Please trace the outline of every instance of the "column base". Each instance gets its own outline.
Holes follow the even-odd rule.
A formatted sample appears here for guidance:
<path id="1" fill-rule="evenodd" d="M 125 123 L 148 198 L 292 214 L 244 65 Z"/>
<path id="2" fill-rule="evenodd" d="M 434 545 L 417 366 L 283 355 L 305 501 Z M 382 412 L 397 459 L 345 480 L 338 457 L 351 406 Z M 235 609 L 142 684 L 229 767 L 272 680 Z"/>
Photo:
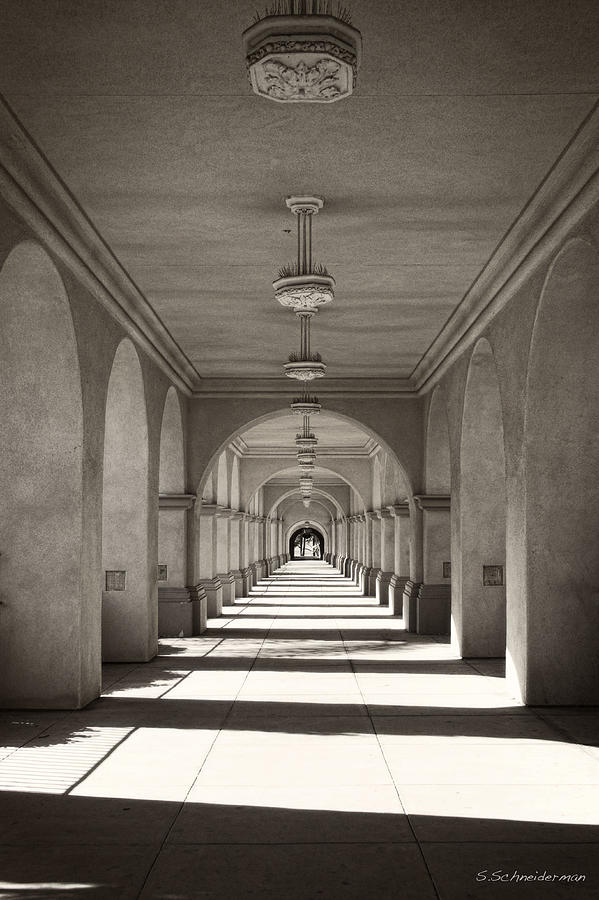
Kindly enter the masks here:
<path id="1" fill-rule="evenodd" d="M 232 570 L 230 574 L 234 577 L 234 594 L 235 598 L 246 596 L 243 592 L 243 578 L 241 570 L 237 569 L 238 570 Z"/>
<path id="2" fill-rule="evenodd" d="M 248 597 L 251 590 L 252 584 L 252 572 L 250 567 L 246 567 L 241 570 L 242 580 L 242 597 Z"/>
<path id="3" fill-rule="evenodd" d="M 416 630 L 418 634 L 433 635 L 446 635 L 450 634 L 451 616 L 451 585 L 445 584 L 421 584 L 417 597 L 416 610 Z"/>
<path id="4" fill-rule="evenodd" d="M 405 628 L 408 632 L 416 633 L 417 627 L 417 599 L 420 583 L 416 583 L 408 579 L 405 584 L 402 601 L 403 611 L 403 617 Z"/>
<path id="5" fill-rule="evenodd" d="M 389 592 L 388 590 L 391 577 L 393 573 L 380 570 L 376 576 L 375 594 L 378 604 L 387 606 L 389 602 Z"/>
<path id="6" fill-rule="evenodd" d="M 194 635 L 193 624 L 193 608 L 194 604 L 188 589 L 184 587 L 168 587 L 158 585 L 158 634 L 159 638 L 178 637 L 190 637 Z"/>
<path id="7" fill-rule="evenodd" d="M 222 586 L 222 606 L 229 606 L 234 604 L 235 596 L 235 583 L 234 576 L 229 572 L 225 573 L 218 573 L 216 577 L 218 578 Z"/>
<path id="8" fill-rule="evenodd" d="M 197 591 L 200 587 L 205 591 L 207 602 L 207 617 L 212 618 L 218 617 L 222 614 L 223 598 L 223 591 L 221 583 L 218 577 L 210 579 L 201 579 L 196 588 Z"/>
<path id="9" fill-rule="evenodd" d="M 364 565 L 360 562 L 358 562 L 354 570 L 354 574 L 353 578 L 354 582 L 358 588 L 363 589 L 362 580 L 362 573 L 364 569 Z"/>
<path id="10" fill-rule="evenodd" d="M 408 578 L 392 574 L 389 582 L 388 591 L 388 600 L 391 616 L 403 617 L 403 594 Z"/>
<path id="11" fill-rule="evenodd" d="M 367 576 L 364 576 L 366 583 L 366 588 L 365 595 L 371 597 L 375 597 L 376 593 L 376 580 L 379 570 L 379 568 L 367 567 Z"/>

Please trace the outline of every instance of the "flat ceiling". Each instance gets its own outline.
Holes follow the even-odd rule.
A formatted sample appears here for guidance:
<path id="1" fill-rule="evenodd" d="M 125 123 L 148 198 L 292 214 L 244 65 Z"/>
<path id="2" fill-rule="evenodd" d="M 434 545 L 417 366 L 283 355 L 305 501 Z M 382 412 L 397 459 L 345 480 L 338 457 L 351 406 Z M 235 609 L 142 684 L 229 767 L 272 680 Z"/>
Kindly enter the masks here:
<path id="1" fill-rule="evenodd" d="M 274 104 L 251 94 L 245 75 L 240 34 L 252 21 L 256 1 L 179 0 L 5 0 L 0 3 L 0 89 L 203 377 L 280 377 L 280 365 L 297 344 L 297 321 L 273 301 L 271 283 L 279 266 L 294 256 L 293 221 L 283 203 L 286 194 L 307 192 L 322 195 L 327 203 L 315 223 L 315 257 L 328 265 L 338 282 L 335 303 L 316 316 L 312 339 L 335 377 L 407 377 L 598 98 L 599 4 L 594 0 L 406 0 L 400 3 L 350 0 L 354 23 L 363 33 L 364 53 L 357 91 L 352 98 L 330 106 Z"/>

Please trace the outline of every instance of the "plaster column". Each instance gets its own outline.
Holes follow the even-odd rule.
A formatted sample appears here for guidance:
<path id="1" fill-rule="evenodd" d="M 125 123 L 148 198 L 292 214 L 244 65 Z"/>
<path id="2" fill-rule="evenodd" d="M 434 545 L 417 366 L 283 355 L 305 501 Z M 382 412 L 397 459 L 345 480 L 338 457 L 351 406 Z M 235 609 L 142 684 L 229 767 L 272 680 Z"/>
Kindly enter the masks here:
<path id="1" fill-rule="evenodd" d="M 251 570 L 251 578 L 252 586 L 256 585 L 259 579 L 258 576 L 257 553 L 257 522 L 259 517 L 256 515 L 251 515 L 249 519 L 249 541 L 248 545 L 249 551 L 249 567 Z"/>
<path id="2" fill-rule="evenodd" d="M 375 597 L 377 594 L 377 581 L 378 575 L 381 570 L 381 526 L 380 511 L 374 509 L 370 514 L 371 552 L 371 569 L 369 576 L 368 595 Z"/>
<path id="3" fill-rule="evenodd" d="M 257 521 L 257 546 L 256 550 L 258 559 L 258 574 L 260 580 L 268 574 L 268 568 L 266 558 L 266 526 L 267 520 L 265 516 L 258 516 Z"/>
<path id="4" fill-rule="evenodd" d="M 351 578 L 355 559 L 354 549 L 355 533 L 355 529 L 352 515 L 347 518 L 347 532 L 348 554 L 344 573 L 346 576 Z"/>
<path id="5" fill-rule="evenodd" d="M 187 516 L 195 501 L 195 495 L 187 494 L 164 493 L 159 495 L 158 578 L 158 628 L 160 637 L 186 637 L 202 633 L 206 627 L 206 596 L 203 590 L 198 593 L 187 587 Z"/>
<path id="6" fill-rule="evenodd" d="M 233 510 L 229 519 L 229 530 L 230 572 L 234 579 L 234 594 L 235 598 L 244 596 L 243 589 L 242 561 L 242 526 L 243 514 L 236 510 Z"/>
<path id="7" fill-rule="evenodd" d="M 394 531 L 394 556 L 393 573 L 390 579 L 388 588 L 389 604 L 392 616 L 403 616 L 403 597 L 405 586 L 409 580 L 410 568 L 410 514 L 408 502 L 387 507 L 393 517 Z"/>
<path id="8" fill-rule="evenodd" d="M 221 583 L 216 574 L 215 566 L 216 552 L 216 514 L 218 507 L 214 504 L 205 504 L 201 503 L 196 522 L 198 526 L 198 558 L 200 578 L 195 586 L 196 592 L 205 591 L 207 602 L 207 617 L 219 617 L 222 611 L 223 591 Z"/>
<path id="9" fill-rule="evenodd" d="M 363 522 L 364 536 L 364 552 L 363 554 L 364 566 L 361 577 L 361 583 L 362 593 L 366 596 L 374 596 L 376 581 L 376 571 L 371 583 L 371 575 L 373 567 L 373 516 L 376 521 L 376 514 L 372 511 L 365 511 Z"/>
<path id="10" fill-rule="evenodd" d="M 269 532 L 269 555 L 268 557 L 269 571 L 270 575 L 277 568 L 276 561 L 277 533 L 277 520 L 271 518 L 267 525 Z"/>
<path id="11" fill-rule="evenodd" d="M 380 569 L 377 575 L 376 584 L 376 596 L 379 604 L 388 605 L 389 599 L 389 588 L 390 580 L 394 572 L 394 521 L 388 508 L 383 508 L 377 512 L 379 518 L 380 536 Z"/>
<path id="12" fill-rule="evenodd" d="M 416 633 L 417 627 L 417 599 L 423 579 L 423 531 L 422 510 L 412 498 L 410 509 L 410 555 L 409 578 L 404 587 L 403 600 L 403 617 L 406 630 L 412 633 Z"/>
<path id="13" fill-rule="evenodd" d="M 240 569 L 242 576 L 242 588 L 243 592 L 242 596 L 248 597 L 252 586 L 249 550 L 250 530 L 250 517 L 245 511 L 242 515 L 240 526 Z"/>
<path id="14" fill-rule="evenodd" d="M 422 513 L 423 553 L 423 578 L 418 593 L 416 607 L 416 629 L 418 634 L 449 634 L 451 621 L 451 583 L 450 570 L 451 548 L 450 525 L 450 497 L 446 495 L 416 495 L 414 499 Z"/>
<path id="15" fill-rule="evenodd" d="M 358 564 L 356 568 L 355 575 L 356 584 L 363 592 L 363 573 L 365 569 L 366 539 L 366 521 L 364 513 L 356 516 L 358 527 L 357 556 Z"/>
<path id="16" fill-rule="evenodd" d="M 281 566 L 285 561 L 284 557 L 285 553 L 283 542 L 284 537 L 283 530 L 283 519 L 279 518 L 277 520 L 277 553 L 279 560 L 279 566 Z"/>
<path id="17" fill-rule="evenodd" d="M 223 605 L 230 605 L 234 603 L 235 593 L 235 582 L 230 570 L 230 535 L 229 518 L 232 511 L 228 508 L 218 506 L 216 514 L 216 560 L 215 564 L 217 575 L 222 585 L 223 591 Z"/>

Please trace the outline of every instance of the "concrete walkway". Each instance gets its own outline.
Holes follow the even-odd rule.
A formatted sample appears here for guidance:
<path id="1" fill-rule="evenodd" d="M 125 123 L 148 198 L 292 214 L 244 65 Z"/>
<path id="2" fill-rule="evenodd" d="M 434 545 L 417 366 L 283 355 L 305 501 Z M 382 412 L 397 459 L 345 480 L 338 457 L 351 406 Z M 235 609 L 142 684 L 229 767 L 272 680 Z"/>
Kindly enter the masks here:
<path id="1" fill-rule="evenodd" d="M 104 697 L 80 712 L 0 712 L 0 898 L 145 898 L 223 898 L 401 898 L 405 900 L 467 900 L 471 898 L 591 898 L 599 895 L 599 719 L 596 709 L 525 709 L 506 693 L 500 660 L 457 660 L 446 641 L 408 635 L 397 621 L 324 562 L 290 563 L 215 620 L 200 638 L 161 641 L 160 657 L 145 665 L 106 665 Z M 582 875 L 586 881 L 556 881 L 556 877 Z M 534 879 L 515 882 L 514 873 Z"/>

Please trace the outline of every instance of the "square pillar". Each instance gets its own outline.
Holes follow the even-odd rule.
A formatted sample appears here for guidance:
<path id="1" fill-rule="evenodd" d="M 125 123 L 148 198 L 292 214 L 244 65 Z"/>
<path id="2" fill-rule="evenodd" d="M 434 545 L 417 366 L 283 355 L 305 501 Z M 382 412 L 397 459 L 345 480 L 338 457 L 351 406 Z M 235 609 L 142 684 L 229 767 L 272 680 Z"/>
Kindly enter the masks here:
<path id="1" fill-rule="evenodd" d="M 393 561 L 393 573 L 390 578 L 388 590 L 388 601 L 392 616 L 404 616 L 403 603 L 404 593 L 410 574 L 410 511 L 409 506 L 406 502 L 387 507 L 393 518 L 393 538 L 394 542 Z"/>
<path id="2" fill-rule="evenodd" d="M 388 508 L 384 508 L 377 511 L 380 534 L 380 568 L 377 574 L 376 585 L 376 597 L 380 605 L 389 605 L 389 588 L 390 580 L 393 574 L 394 558 L 394 521 Z"/>
<path id="3" fill-rule="evenodd" d="M 451 586 L 450 571 L 444 571 L 444 567 L 450 560 L 451 541 L 450 532 L 450 497 L 446 495 L 415 495 L 415 500 L 422 513 L 422 547 L 423 577 L 416 600 L 416 629 L 418 634 L 449 634 L 451 617 Z"/>
<path id="4" fill-rule="evenodd" d="M 158 632 L 160 637 L 186 637 L 201 633 L 205 629 L 206 611 L 206 596 L 204 591 L 193 593 L 187 585 L 187 516 L 196 498 L 191 494 L 164 493 L 159 495 L 158 576 Z"/>

